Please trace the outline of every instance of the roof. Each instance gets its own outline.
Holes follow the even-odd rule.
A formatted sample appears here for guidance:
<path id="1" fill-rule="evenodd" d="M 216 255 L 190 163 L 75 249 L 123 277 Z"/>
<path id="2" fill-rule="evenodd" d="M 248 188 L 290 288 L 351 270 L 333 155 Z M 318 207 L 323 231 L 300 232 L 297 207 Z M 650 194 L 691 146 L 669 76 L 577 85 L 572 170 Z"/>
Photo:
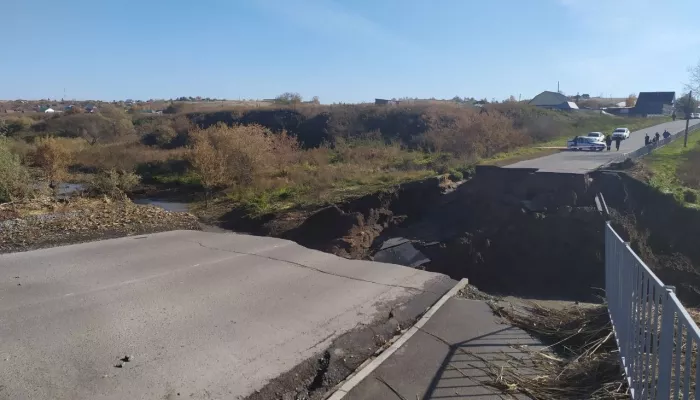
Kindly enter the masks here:
<path id="1" fill-rule="evenodd" d="M 567 102 L 569 108 L 572 109 L 579 109 L 578 105 L 574 102 Z"/>
<path id="2" fill-rule="evenodd" d="M 564 95 L 558 92 L 544 91 L 533 98 L 528 104 L 536 106 L 552 106 L 559 105 L 563 103 L 568 103 L 568 98 Z"/>
<path id="3" fill-rule="evenodd" d="M 675 92 L 640 92 L 636 104 L 655 103 L 669 104 L 673 104 L 675 97 Z"/>

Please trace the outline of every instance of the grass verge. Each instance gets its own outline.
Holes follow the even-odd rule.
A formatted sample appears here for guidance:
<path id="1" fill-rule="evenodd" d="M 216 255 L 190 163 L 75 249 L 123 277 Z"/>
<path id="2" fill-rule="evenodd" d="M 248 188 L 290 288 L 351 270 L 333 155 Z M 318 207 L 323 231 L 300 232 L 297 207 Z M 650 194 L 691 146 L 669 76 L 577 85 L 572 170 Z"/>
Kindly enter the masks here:
<path id="1" fill-rule="evenodd" d="M 672 194 L 679 202 L 691 207 L 699 208 L 698 200 L 700 196 L 700 131 L 689 132 L 688 147 L 684 147 L 684 141 L 679 139 L 657 150 L 641 159 L 635 174 L 644 180 L 653 187 L 665 193 Z"/>

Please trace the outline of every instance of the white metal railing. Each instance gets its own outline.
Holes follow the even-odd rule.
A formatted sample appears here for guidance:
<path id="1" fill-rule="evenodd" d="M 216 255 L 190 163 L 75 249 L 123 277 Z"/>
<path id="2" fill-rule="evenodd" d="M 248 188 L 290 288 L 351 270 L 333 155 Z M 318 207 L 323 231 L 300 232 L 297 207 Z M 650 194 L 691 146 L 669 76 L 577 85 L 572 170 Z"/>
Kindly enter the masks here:
<path id="1" fill-rule="evenodd" d="M 675 295 L 675 288 L 663 284 L 659 279 L 620 237 L 607 221 L 605 236 L 606 295 L 609 313 L 632 399 L 667 399 L 700 400 L 700 376 L 700 353 L 697 348 L 700 343 L 700 330 Z"/>

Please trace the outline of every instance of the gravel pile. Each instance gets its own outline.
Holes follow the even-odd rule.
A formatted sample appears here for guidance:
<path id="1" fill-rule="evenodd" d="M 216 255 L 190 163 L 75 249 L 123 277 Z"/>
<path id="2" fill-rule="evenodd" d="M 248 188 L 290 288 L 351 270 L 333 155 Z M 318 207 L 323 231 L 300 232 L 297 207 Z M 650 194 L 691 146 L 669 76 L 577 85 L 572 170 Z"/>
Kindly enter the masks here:
<path id="1" fill-rule="evenodd" d="M 0 253 L 12 252 L 103 239 L 181 229 L 200 230 L 197 219 L 189 213 L 170 212 L 154 206 L 137 205 L 128 200 L 94 199 L 79 198 L 65 202 L 61 202 L 46 198 L 37 198 L 23 203 L 0 205 Z"/>

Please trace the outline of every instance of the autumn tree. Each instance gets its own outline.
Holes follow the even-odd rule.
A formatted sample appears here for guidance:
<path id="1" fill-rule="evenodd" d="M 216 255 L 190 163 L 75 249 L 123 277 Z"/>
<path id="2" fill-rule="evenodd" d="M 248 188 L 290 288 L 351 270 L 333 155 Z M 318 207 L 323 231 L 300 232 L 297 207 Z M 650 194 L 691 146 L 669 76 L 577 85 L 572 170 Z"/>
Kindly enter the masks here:
<path id="1" fill-rule="evenodd" d="M 56 191 L 58 187 L 58 183 L 66 177 L 68 164 L 70 165 L 72 154 L 68 147 L 61 141 L 53 137 L 38 138 L 34 158 L 34 162 L 42 171 L 44 175 L 49 182 L 49 186 Z"/>
<path id="2" fill-rule="evenodd" d="M 287 92 L 280 95 L 275 98 L 275 103 L 279 104 L 290 105 L 295 105 L 301 103 L 303 99 L 301 95 L 298 93 Z"/>
<path id="3" fill-rule="evenodd" d="M 637 97 L 635 94 L 631 94 L 626 98 L 625 103 L 627 107 L 634 107 L 636 103 L 637 99 Z"/>
<path id="4" fill-rule="evenodd" d="M 191 132 L 191 138 L 192 144 L 188 156 L 189 160 L 205 191 L 205 206 L 208 207 L 212 190 L 217 187 L 224 186 L 229 182 L 228 178 L 226 161 L 226 157 L 222 149 L 215 148 L 215 142 L 208 131 L 198 129 Z"/>

